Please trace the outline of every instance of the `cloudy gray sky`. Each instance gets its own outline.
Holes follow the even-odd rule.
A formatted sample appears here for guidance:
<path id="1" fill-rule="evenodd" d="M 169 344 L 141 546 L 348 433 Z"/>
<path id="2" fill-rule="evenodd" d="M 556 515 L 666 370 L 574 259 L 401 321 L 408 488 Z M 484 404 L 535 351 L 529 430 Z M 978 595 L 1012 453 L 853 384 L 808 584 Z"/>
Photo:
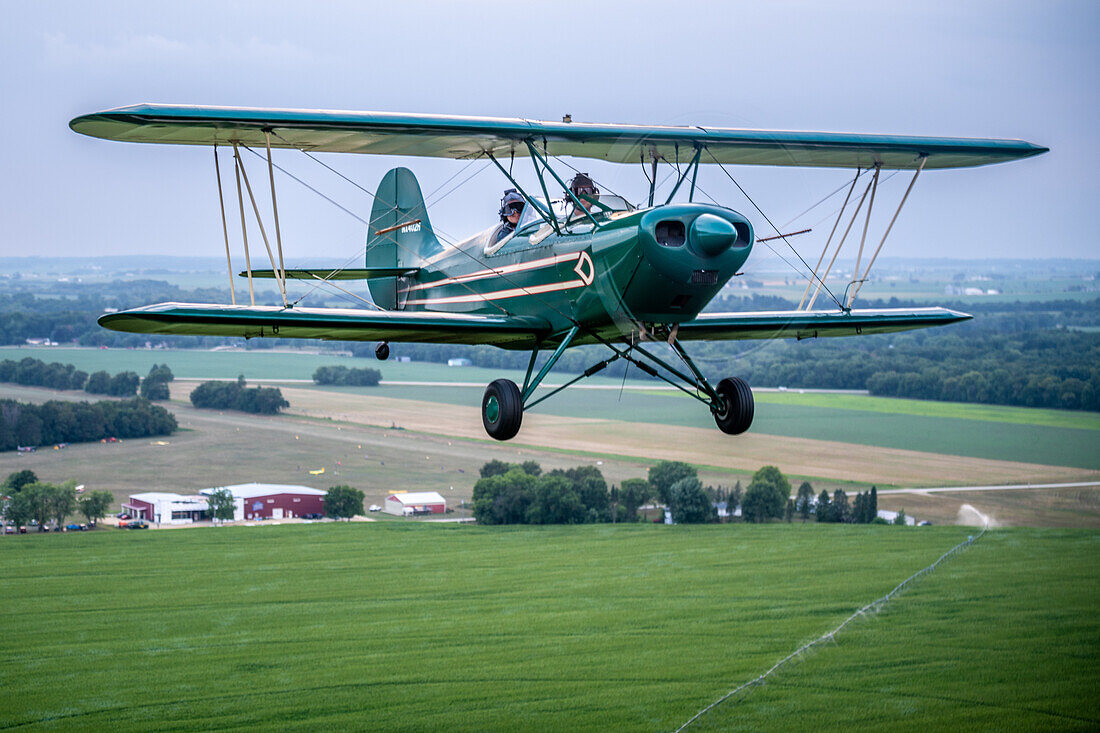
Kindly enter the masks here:
<path id="1" fill-rule="evenodd" d="M 146 2 L 4 2 L 6 22 L 0 32 L 4 154 L 0 256 L 156 253 L 217 256 L 223 249 L 211 153 L 202 148 L 134 145 L 97 140 L 72 133 L 66 123 L 79 114 L 140 102 L 374 110 L 464 114 L 592 121 L 1019 138 L 1052 148 L 1044 157 L 998 166 L 923 174 L 888 244 L 887 255 L 972 257 L 1097 257 L 1098 240 L 1091 217 L 1099 202 L 1097 121 L 1100 110 L 1100 3 L 1092 2 L 641 2 L 391 2 L 243 3 L 198 1 L 167 6 Z M 292 182 L 281 181 L 279 188 L 284 239 L 291 263 L 302 264 L 314 256 L 352 256 L 363 247 L 363 225 Z M 783 223 L 847 180 L 848 172 L 743 167 L 735 175 L 774 221 Z M 491 225 L 504 180 L 487 169 L 430 209 L 434 226 L 457 238 Z M 370 190 L 392 165 L 409 165 L 430 193 L 466 164 L 447 160 L 328 156 L 324 159 Z M 287 150 L 275 158 L 366 217 L 368 198 L 299 154 Z M 612 189 L 641 200 L 647 186 L 638 167 L 602 165 L 579 163 Z M 718 169 L 705 170 L 699 182 L 713 196 L 750 216 L 763 236 L 768 228 Z M 815 256 L 828 230 L 827 205 L 791 226 L 818 225 L 815 234 L 797 241 L 807 256 Z M 880 231 L 908 180 L 899 174 L 880 190 Z"/>

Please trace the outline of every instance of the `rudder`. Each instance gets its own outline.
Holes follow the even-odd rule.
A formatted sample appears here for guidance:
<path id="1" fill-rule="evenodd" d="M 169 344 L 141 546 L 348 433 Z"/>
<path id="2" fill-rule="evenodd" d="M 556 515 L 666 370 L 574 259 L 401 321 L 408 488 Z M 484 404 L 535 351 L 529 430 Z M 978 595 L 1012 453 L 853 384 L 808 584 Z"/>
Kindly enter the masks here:
<path id="1" fill-rule="evenodd" d="M 421 189 L 412 171 L 401 166 L 386 173 L 377 190 L 368 227 L 365 268 L 380 267 L 391 268 L 398 267 L 419 268 L 424 260 L 441 251 L 442 247 L 432 231 Z M 400 304 L 398 297 L 398 277 L 387 277 L 368 280 L 368 287 L 376 304 L 386 309 L 397 309 Z"/>

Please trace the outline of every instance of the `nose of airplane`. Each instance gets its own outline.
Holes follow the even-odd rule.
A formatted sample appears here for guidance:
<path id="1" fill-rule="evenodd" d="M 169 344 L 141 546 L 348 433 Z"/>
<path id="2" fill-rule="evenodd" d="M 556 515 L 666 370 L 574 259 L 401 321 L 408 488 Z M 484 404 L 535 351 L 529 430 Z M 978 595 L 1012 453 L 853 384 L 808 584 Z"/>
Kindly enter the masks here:
<path id="1" fill-rule="evenodd" d="M 697 250 L 699 254 L 712 257 L 719 255 L 729 249 L 738 238 L 738 232 L 732 223 L 714 214 L 704 213 L 695 218 L 691 225 L 689 240 L 693 249 Z"/>

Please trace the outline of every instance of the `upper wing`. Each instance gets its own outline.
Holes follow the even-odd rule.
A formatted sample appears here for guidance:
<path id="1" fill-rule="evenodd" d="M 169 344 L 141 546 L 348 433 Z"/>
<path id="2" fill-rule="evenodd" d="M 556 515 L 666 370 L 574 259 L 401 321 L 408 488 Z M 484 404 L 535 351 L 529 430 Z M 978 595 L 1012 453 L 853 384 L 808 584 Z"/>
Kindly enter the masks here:
<path id="1" fill-rule="evenodd" d="M 121 141 L 204 145 L 235 142 L 262 147 L 269 131 L 271 146 L 328 152 L 468 158 L 484 154 L 507 155 L 518 149 L 525 153 L 524 140 L 544 146 L 550 155 L 592 158 L 629 164 L 656 156 L 671 161 L 689 162 L 697 145 L 707 149 L 700 162 L 757 165 L 865 168 L 877 164 L 889 169 L 916 168 L 921 157 L 927 157 L 925 168 L 968 167 L 1008 161 L 1045 153 L 1047 148 L 1016 140 L 946 138 L 848 133 L 777 131 L 716 128 L 550 122 L 520 119 L 372 112 L 211 107 L 142 104 L 98 112 L 73 119 L 69 127 L 82 134 Z"/>
<path id="2" fill-rule="evenodd" d="M 493 345 L 508 348 L 531 348 L 549 332 L 549 325 L 541 319 L 509 316 L 488 316 L 442 313 L 377 311 L 327 308 L 284 308 L 276 306 L 241 306 L 171 303 L 163 303 L 101 316 L 98 321 L 101 326 L 118 331 L 165 335 L 205 335 L 235 337 L 283 337 L 328 340 L 371 341 L 390 340 L 394 341 Z"/>
<path id="3" fill-rule="evenodd" d="M 677 335 L 680 340 L 730 340 L 788 338 L 806 338 L 859 335 L 894 332 L 949 324 L 972 319 L 970 315 L 939 307 L 903 309 L 860 309 L 847 312 L 803 311 L 782 311 L 702 314 L 692 321 L 680 324 Z"/>

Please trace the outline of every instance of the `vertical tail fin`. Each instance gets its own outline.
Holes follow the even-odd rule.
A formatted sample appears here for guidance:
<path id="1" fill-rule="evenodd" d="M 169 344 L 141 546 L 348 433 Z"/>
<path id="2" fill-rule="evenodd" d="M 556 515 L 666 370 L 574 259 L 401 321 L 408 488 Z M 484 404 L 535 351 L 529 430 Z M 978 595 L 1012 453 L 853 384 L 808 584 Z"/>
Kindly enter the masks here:
<path id="1" fill-rule="evenodd" d="M 384 176 L 377 191 L 368 228 L 365 267 L 407 267 L 411 269 L 420 267 L 423 260 L 441 251 L 442 247 L 432 231 L 420 187 L 413 173 L 408 168 L 400 167 L 391 170 Z M 367 283 L 376 305 L 389 309 L 399 308 L 397 277 L 372 279 Z"/>

